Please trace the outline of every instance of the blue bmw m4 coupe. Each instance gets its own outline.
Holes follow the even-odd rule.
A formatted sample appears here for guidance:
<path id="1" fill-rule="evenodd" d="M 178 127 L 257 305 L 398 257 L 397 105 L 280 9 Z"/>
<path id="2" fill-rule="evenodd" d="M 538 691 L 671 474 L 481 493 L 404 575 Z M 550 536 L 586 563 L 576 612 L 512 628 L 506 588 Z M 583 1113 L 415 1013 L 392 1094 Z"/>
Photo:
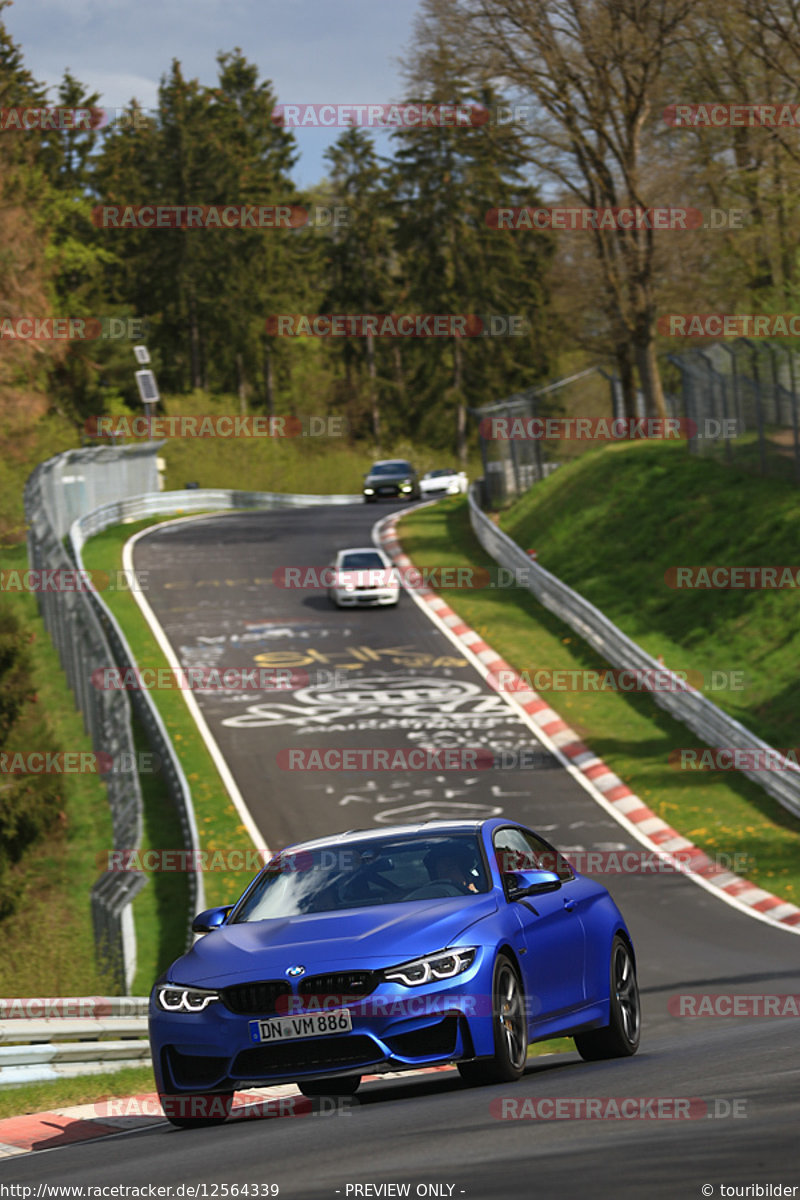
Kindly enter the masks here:
<path id="1" fill-rule="evenodd" d="M 256 876 L 235 905 L 200 913 L 193 928 L 204 936 L 158 980 L 152 992 L 149 1019 L 151 1049 L 157 1085 L 167 1117 L 178 1126 L 207 1125 L 227 1118 L 235 1090 L 294 1081 L 305 1096 L 353 1095 L 363 1075 L 455 1063 L 466 1084 L 511 1082 L 523 1075 L 529 1042 L 559 1035 L 572 1036 L 584 1060 L 634 1055 L 639 1045 L 640 1015 L 634 949 L 625 921 L 605 887 L 575 872 L 565 857 L 532 830 L 503 818 L 484 821 L 433 821 L 421 825 L 351 832 L 300 844 L 278 853 Z"/>

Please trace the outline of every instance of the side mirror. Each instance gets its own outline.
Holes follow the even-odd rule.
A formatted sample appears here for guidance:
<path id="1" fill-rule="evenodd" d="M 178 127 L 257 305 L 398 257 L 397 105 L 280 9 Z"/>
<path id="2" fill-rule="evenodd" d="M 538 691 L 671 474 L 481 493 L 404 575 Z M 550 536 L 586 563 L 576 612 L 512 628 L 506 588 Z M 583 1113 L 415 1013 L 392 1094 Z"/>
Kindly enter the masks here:
<path id="1" fill-rule="evenodd" d="M 548 893 L 558 890 L 562 885 L 561 881 L 556 873 L 545 870 L 533 870 L 529 871 L 511 872 L 506 876 L 509 898 L 513 900 L 532 895 Z"/>
<path id="2" fill-rule="evenodd" d="M 233 906 L 228 904 L 228 906 L 213 908 L 203 911 L 195 917 L 192 926 L 192 931 L 196 933 L 207 933 L 222 926 Z"/>

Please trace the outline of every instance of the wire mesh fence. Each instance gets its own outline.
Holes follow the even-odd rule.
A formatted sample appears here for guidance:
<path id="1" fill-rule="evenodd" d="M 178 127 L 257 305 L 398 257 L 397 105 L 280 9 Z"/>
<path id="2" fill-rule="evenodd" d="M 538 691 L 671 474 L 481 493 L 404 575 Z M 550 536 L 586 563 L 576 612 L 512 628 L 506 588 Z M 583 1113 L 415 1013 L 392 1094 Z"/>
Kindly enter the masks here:
<path id="1" fill-rule="evenodd" d="M 731 342 L 720 342 L 663 357 L 664 397 L 667 418 L 681 422 L 677 436 L 686 442 L 689 453 L 762 475 L 800 484 L 800 420 L 798 414 L 798 386 L 800 382 L 800 356 L 791 346 L 739 337 Z M 601 368 L 591 368 L 545 386 L 528 389 L 496 402 L 470 410 L 477 420 L 484 478 L 482 499 L 485 506 L 497 509 L 509 504 L 562 463 L 586 451 L 593 443 L 590 437 L 582 442 L 563 437 L 497 435 L 497 429 L 525 428 L 550 416 L 618 421 L 625 416 L 620 377 Z M 648 415 L 642 393 L 636 393 L 636 418 L 645 419 Z"/>
<path id="2" fill-rule="evenodd" d="M 721 342 L 668 357 L 680 375 L 680 401 L 690 430 L 696 430 L 688 439 L 690 453 L 712 458 L 754 473 L 800 484 L 800 441 L 798 425 L 798 383 L 800 379 L 800 357 L 791 346 L 739 337 L 731 342 Z"/>

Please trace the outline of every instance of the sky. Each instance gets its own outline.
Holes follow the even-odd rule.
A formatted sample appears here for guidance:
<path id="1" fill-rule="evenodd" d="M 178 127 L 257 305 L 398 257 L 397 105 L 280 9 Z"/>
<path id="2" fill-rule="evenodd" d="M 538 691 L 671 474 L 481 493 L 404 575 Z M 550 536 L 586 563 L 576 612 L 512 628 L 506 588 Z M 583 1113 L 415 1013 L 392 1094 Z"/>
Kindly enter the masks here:
<path id="1" fill-rule="evenodd" d="M 418 0 L 17 0 L 1 14 L 8 30 L 22 50 L 24 63 L 38 81 L 51 87 L 50 100 L 56 99 L 56 88 L 67 68 L 91 91 L 100 91 L 102 108 L 121 109 L 135 96 L 145 109 L 155 107 L 159 80 L 169 71 L 173 57 L 181 62 L 184 75 L 211 86 L 217 78 L 216 53 L 240 47 L 247 59 L 258 66 L 261 79 L 270 80 L 280 103 L 316 104 L 389 103 L 403 98 L 402 72 L 398 60 L 411 43 Z M 342 130 L 299 129 L 295 131 L 300 156 L 292 174 L 301 188 L 317 182 L 325 175 L 324 150 L 337 139 Z M 374 137 L 380 153 L 389 153 L 388 134 Z"/>

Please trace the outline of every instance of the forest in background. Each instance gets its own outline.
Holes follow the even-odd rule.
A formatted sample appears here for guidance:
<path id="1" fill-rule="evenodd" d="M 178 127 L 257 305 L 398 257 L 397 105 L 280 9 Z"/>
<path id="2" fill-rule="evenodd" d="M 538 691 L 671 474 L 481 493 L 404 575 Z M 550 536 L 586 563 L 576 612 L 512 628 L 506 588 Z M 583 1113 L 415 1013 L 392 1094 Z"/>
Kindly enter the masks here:
<path id="1" fill-rule="evenodd" d="M 794 126 L 674 127 L 663 114 L 674 103 L 792 103 L 800 56 L 800 33 L 791 0 L 735 0 L 727 6 L 668 0 L 423 0 L 405 60 L 406 101 L 484 106 L 491 118 L 483 125 L 395 130 L 389 157 L 380 156 L 368 129 L 344 128 L 326 156 L 327 174 L 313 189 L 299 190 L 291 178 L 300 136 L 273 118 L 280 96 L 239 49 L 219 52 L 217 80 L 186 79 L 177 59 L 165 68 L 156 111 L 143 111 L 134 98 L 125 116 L 99 129 L 0 133 L 0 322 L 21 317 L 134 317 L 147 322 L 147 341 L 162 393 L 227 395 L 238 412 L 344 414 L 353 438 L 385 444 L 406 435 L 465 458 L 469 409 L 551 377 L 565 357 L 603 364 L 620 374 L 629 412 L 640 389 L 651 413 L 663 412 L 661 373 L 664 354 L 686 346 L 657 336 L 656 319 L 664 312 L 788 312 L 797 306 L 799 148 Z M 51 408 L 70 418 L 79 432 L 89 416 L 138 407 L 130 340 L 34 341 L 1 339 L 0 421 L 20 430 Z M 267 333 L 266 319 L 275 313 L 365 313 L 519 313 L 528 323 L 522 338 L 290 339 Z M 103 229 L 92 218 L 97 205 L 336 205 L 347 208 L 346 224 L 288 229 Z M 494 208 L 545 205 L 685 207 L 738 214 L 718 229 L 561 232 L 492 228 L 485 215 Z M 3 23 L 0 0 L 0 106 L 98 107 L 103 101 L 66 70 L 56 98 L 34 79 Z M 494 119 L 517 106 L 522 119 Z"/>

